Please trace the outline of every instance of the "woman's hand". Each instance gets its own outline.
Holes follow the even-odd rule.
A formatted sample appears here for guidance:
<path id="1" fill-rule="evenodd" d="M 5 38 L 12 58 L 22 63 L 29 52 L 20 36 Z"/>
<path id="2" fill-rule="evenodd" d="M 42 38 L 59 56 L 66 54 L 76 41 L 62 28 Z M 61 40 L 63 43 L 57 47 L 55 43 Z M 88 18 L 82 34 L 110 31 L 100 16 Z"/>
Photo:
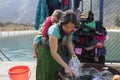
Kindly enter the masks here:
<path id="1" fill-rule="evenodd" d="M 77 57 L 75 53 L 74 54 L 73 52 L 72 57 Z"/>
<path id="2" fill-rule="evenodd" d="M 74 77 L 74 74 L 72 70 L 68 65 L 66 68 L 65 66 L 65 71 L 70 77 Z"/>

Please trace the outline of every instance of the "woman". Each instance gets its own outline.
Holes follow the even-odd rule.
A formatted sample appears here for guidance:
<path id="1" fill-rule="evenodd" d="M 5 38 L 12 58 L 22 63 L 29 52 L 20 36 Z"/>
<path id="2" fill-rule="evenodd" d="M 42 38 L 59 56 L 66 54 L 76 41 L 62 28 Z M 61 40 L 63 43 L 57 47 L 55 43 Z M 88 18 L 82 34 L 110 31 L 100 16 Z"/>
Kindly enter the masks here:
<path id="1" fill-rule="evenodd" d="M 76 16 L 74 12 L 70 10 L 68 10 L 66 11 L 65 12 L 61 18 L 59 22 L 59 24 L 56 24 L 52 26 L 49 28 L 47 33 L 48 33 L 49 40 L 48 43 L 44 42 L 41 36 L 41 42 L 39 44 L 38 50 L 38 54 L 36 73 L 36 80 L 57 80 L 58 78 L 58 74 L 59 68 L 60 66 L 64 68 L 66 72 L 69 76 L 73 77 L 74 74 L 70 68 L 61 57 L 59 53 L 63 51 L 58 51 L 62 49 L 60 48 L 65 45 L 68 47 L 69 51 L 70 52 L 72 57 L 76 57 L 75 53 L 74 52 L 71 40 L 72 32 L 75 26 L 76 22 Z M 47 45 L 49 44 L 49 46 L 45 46 Z"/>

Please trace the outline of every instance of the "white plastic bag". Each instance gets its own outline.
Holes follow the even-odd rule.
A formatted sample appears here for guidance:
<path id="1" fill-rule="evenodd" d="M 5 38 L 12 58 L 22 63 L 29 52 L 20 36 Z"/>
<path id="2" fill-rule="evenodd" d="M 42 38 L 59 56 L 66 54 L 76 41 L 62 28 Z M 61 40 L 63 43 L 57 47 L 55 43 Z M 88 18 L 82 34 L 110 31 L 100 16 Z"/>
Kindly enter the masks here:
<path id="1" fill-rule="evenodd" d="M 68 64 L 70 68 L 71 68 L 74 73 L 76 78 L 81 76 L 82 74 L 82 62 L 81 64 L 77 57 L 73 57 L 69 62 L 69 64 Z"/>

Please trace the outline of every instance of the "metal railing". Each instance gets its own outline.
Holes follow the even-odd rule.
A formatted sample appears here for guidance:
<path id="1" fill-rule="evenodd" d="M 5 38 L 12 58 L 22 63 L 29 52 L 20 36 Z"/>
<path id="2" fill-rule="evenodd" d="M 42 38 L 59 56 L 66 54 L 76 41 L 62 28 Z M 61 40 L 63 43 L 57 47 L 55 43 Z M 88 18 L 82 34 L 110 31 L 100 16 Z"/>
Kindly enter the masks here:
<path id="1" fill-rule="evenodd" d="M 107 50 L 106 59 L 107 62 L 120 62 L 120 37 L 119 33 L 120 35 L 120 30 L 108 30 L 108 38 L 109 36 L 108 40 L 105 41 L 105 45 Z"/>
<path id="2" fill-rule="evenodd" d="M 3 53 L 0 49 L 0 54 L 2 54 L 8 61 L 12 61 L 4 54 L 6 53 Z M 0 59 L 1 61 L 5 61 L 1 58 Z"/>

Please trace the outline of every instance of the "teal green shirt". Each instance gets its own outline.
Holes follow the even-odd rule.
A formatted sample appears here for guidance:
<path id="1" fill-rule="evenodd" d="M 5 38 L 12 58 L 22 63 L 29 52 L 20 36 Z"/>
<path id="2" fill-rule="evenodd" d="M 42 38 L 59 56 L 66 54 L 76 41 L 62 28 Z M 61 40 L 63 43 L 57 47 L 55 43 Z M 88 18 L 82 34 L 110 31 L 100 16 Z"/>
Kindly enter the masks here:
<path id="1" fill-rule="evenodd" d="M 57 24 L 56 25 L 52 25 L 48 30 L 48 35 L 52 35 L 56 37 L 58 39 L 62 38 L 61 37 L 60 30 Z M 66 34 L 63 38 L 63 42 L 64 41 L 66 40 L 66 36 L 67 36 Z M 72 32 L 71 32 L 69 33 L 68 34 L 68 35 L 72 35 Z"/>
<path id="2" fill-rule="evenodd" d="M 51 35 L 55 36 L 58 40 L 59 39 L 61 38 L 59 27 L 56 25 L 52 25 L 48 30 L 48 36 Z"/>
<path id="3" fill-rule="evenodd" d="M 96 29 L 96 22 L 94 21 L 87 23 L 84 24 L 87 26 L 91 28 L 92 28 Z M 82 31 L 88 32 L 89 30 L 90 29 L 86 28 Z"/>
<path id="4" fill-rule="evenodd" d="M 57 24 L 55 25 L 53 25 L 49 27 L 47 34 L 48 36 L 51 35 L 52 35 L 58 39 L 62 38 L 61 37 L 60 30 Z M 44 44 L 45 44 L 49 45 L 49 41 L 46 41 L 46 42 L 43 40 L 42 35 L 36 35 L 36 37 L 34 39 L 34 43 L 35 43 L 39 44 L 37 43 L 42 42 Z M 62 41 L 64 42 L 66 39 L 67 35 L 64 36 Z M 72 35 L 72 32 L 71 32 L 69 33 L 68 34 L 68 35 Z"/>
<path id="5" fill-rule="evenodd" d="M 91 27 L 92 28 L 96 28 L 96 24 L 95 21 L 91 21 L 93 22 L 85 23 L 85 25 Z"/>

